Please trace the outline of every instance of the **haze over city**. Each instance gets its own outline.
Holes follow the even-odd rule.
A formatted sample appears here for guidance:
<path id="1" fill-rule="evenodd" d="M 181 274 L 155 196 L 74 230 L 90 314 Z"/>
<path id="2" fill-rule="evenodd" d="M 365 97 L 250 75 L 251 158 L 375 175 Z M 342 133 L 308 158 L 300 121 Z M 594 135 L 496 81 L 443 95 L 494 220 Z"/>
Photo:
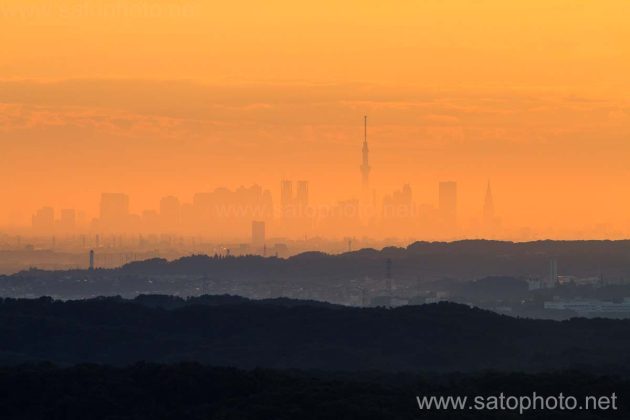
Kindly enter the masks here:
<path id="1" fill-rule="evenodd" d="M 370 187 L 379 214 L 384 198 L 409 185 L 414 205 L 427 211 L 439 208 L 439 182 L 457 181 L 457 219 L 460 230 L 454 234 L 417 228 L 413 236 L 420 239 L 488 237 L 480 227 L 488 180 L 491 184 L 501 229 L 491 237 L 519 240 L 542 238 L 626 238 L 630 230 L 627 193 L 630 120 L 628 70 L 628 28 L 624 19 L 625 1 L 596 3 L 567 1 L 506 2 L 490 0 L 462 4 L 449 1 L 404 2 L 394 10 L 376 2 L 329 3 L 322 9 L 284 1 L 271 2 L 255 13 L 236 4 L 210 6 L 202 2 L 153 1 L 136 4 L 38 0 L 4 2 L 0 10 L 0 24 L 15 41 L 7 42 L 0 66 L 1 226 L 13 233 L 28 235 L 33 215 L 43 207 L 52 207 L 58 220 L 62 209 L 75 209 L 82 231 L 96 233 L 91 220 L 100 217 L 101 193 L 127 193 L 130 213 L 141 216 L 144 210 L 159 211 L 161 197 L 176 196 L 182 205 L 194 202 L 194 194 L 257 185 L 271 193 L 277 218 L 281 204 L 281 180 L 309 181 L 309 205 L 329 209 L 344 201 L 362 198 L 360 175 L 363 115 L 369 115 Z M 366 235 L 378 239 L 403 235 L 405 229 L 392 226 L 344 232 L 334 229 L 336 236 Z M 332 234 L 319 223 L 307 232 L 290 232 L 294 236 Z M 286 236 L 286 230 L 269 225 L 269 235 Z M 54 24 L 54 32 L 36 31 Z"/>

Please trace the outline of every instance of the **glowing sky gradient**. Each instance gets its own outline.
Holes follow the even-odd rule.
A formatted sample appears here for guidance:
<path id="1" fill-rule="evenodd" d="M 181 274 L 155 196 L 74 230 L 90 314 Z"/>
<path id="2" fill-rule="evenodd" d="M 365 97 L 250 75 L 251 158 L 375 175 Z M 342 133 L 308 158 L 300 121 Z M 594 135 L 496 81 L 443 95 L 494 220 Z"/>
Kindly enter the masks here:
<path id="1" fill-rule="evenodd" d="M 189 202 L 193 192 L 258 183 L 271 189 L 276 200 L 281 177 L 310 180 L 313 200 L 324 203 L 355 196 L 360 186 L 360 154 L 363 114 L 368 114 L 373 186 L 381 196 L 410 183 L 417 203 L 436 204 L 438 180 L 457 180 L 463 220 L 480 214 L 487 179 L 492 179 L 496 209 L 506 225 L 573 229 L 605 223 L 630 234 L 630 24 L 630 3 L 624 0 L 587 1 L 583 0 L 441 0 L 386 2 L 366 1 L 270 2 L 148 1 L 59 1 L 5 0 L 0 5 L 0 226 L 27 224 L 38 206 L 75 207 L 95 216 L 101 191 L 122 191 L 132 196 L 132 211 L 157 207 L 159 198 L 172 193 Z"/>

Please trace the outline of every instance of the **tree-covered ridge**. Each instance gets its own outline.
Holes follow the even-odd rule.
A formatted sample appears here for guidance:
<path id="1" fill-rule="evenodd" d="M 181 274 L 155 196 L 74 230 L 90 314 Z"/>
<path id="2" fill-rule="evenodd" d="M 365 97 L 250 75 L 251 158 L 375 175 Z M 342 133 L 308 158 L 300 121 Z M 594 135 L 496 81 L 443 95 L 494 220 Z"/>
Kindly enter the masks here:
<path id="1" fill-rule="evenodd" d="M 116 298 L 61 302 L 46 298 L 31 300 L 4 299 L 0 304 L 0 360 L 8 364 L 29 361 L 51 361 L 63 364 L 92 362 L 122 365 L 142 360 L 156 362 L 194 361 L 217 366 L 322 369 L 328 370 L 443 371 L 490 369 L 533 371 L 552 368 L 591 367 L 613 371 L 630 369 L 630 320 L 578 319 L 561 322 L 512 318 L 461 305 L 447 303 L 396 308 L 355 308 L 289 300 L 251 301 L 242 298 L 204 296 L 187 301 L 163 296 L 144 296 L 132 301 Z"/>
<path id="2" fill-rule="evenodd" d="M 626 418 L 629 408 L 630 382 L 627 378 L 566 371 L 535 374 L 522 374 L 489 372 L 472 374 L 426 375 L 362 373 L 349 374 L 306 371 L 244 370 L 210 367 L 192 363 L 164 365 L 142 363 L 120 368 L 97 365 L 82 365 L 66 368 L 43 364 L 0 368 L 0 411 L 3 419 L 66 419 L 70 420 L 133 419 L 261 419 L 289 420 L 352 419 L 551 419 L 593 419 Z M 532 410 L 520 415 L 515 411 L 493 410 L 473 411 L 439 410 L 419 410 L 415 396 L 498 396 L 502 393 L 515 396 L 529 396 L 535 393 L 545 396 L 556 396 L 560 393 L 578 398 L 617 395 L 617 410 L 562 411 Z"/>

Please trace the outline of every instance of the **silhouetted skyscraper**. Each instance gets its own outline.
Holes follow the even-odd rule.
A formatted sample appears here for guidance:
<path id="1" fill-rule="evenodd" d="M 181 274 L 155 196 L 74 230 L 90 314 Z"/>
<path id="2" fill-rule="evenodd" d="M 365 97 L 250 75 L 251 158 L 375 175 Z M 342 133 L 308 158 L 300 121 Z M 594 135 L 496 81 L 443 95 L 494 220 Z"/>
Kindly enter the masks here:
<path id="1" fill-rule="evenodd" d="M 288 207 L 289 209 L 293 204 L 293 191 L 292 187 L 293 183 L 289 180 L 281 180 L 281 207 L 284 213 Z"/>
<path id="2" fill-rule="evenodd" d="M 264 221 L 252 221 L 252 244 L 257 246 L 264 245 L 266 238 L 266 234 L 265 230 L 266 226 Z"/>
<path id="3" fill-rule="evenodd" d="M 281 208 L 282 222 L 281 227 L 283 234 L 287 235 L 306 234 L 309 228 L 311 222 L 309 218 L 308 208 L 309 204 L 309 182 L 305 180 L 300 180 L 295 183 L 295 192 L 293 189 L 293 182 L 289 180 L 282 180 L 281 185 Z"/>
<path id="4" fill-rule="evenodd" d="M 369 163 L 369 150 L 367 140 L 367 116 L 364 116 L 364 140 L 362 148 L 362 164 L 360 168 L 362 177 L 362 184 L 364 191 L 369 191 L 369 174 L 371 169 Z"/>
<path id="5" fill-rule="evenodd" d="M 301 180 L 297 182 L 297 192 L 296 199 L 298 206 L 302 207 L 304 208 L 308 206 L 309 202 L 309 185 L 308 181 Z"/>
<path id="6" fill-rule="evenodd" d="M 89 270 L 94 270 L 94 250 L 90 250 L 89 255 Z"/>
<path id="7" fill-rule="evenodd" d="M 385 196 L 383 199 L 383 205 L 382 216 L 385 218 L 395 218 L 393 219 L 407 218 L 411 215 L 412 205 L 412 191 L 409 184 L 404 184 L 401 190 L 396 190 L 393 194 Z"/>
<path id="8" fill-rule="evenodd" d="M 452 181 L 439 182 L 439 211 L 441 217 L 448 227 L 454 227 L 456 223 L 457 211 L 457 183 Z"/>
<path id="9" fill-rule="evenodd" d="M 217 188 L 211 192 L 198 193 L 194 195 L 192 208 L 183 205 L 181 223 L 193 232 L 202 233 L 229 238 L 251 238 L 251 220 L 270 220 L 273 216 L 273 207 L 270 192 L 257 185 L 253 185 L 249 187 L 241 186 L 234 190 L 223 187 Z"/>

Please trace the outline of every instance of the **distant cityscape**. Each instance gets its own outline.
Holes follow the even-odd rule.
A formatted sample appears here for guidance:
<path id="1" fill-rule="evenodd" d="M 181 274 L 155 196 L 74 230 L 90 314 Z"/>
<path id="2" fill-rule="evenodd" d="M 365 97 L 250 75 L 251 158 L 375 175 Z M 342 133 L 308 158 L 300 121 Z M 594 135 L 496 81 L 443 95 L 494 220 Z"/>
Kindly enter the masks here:
<path id="1" fill-rule="evenodd" d="M 196 253 L 215 255 L 254 255 L 286 257 L 309 251 L 336 253 L 370 247 L 405 246 L 416 240 L 443 241 L 478 238 L 524 241 L 551 237 L 545 232 L 537 232 L 529 228 L 506 228 L 497 214 L 491 182 L 487 181 L 484 195 L 480 196 L 477 217 L 464 220 L 459 213 L 459 194 L 457 181 L 449 180 L 438 182 L 436 202 L 421 204 L 414 200 L 412 187 L 408 184 L 379 197 L 372 185 L 373 168 L 370 163 L 367 120 L 366 116 L 355 194 L 330 205 L 315 203 L 311 198 L 309 180 L 280 179 L 279 201 L 274 200 L 271 190 L 260 185 L 242 186 L 236 189 L 221 188 L 194 194 L 190 203 L 172 195 L 161 198 L 156 209 L 147 209 L 137 214 L 131 212 L 131 196 L 121 192 L 106 192 L 101 194 L 98 215 L 89 218 L 85 212 L 72 208 L 56 209 L 50 206 L 41 207 L 31 216 L 31 227 L 0 233 L 0 272 L 11 272 L 31 266 L 54 268 L 65 268 L 84 265 L 86 249 L 96 250 L 96 265 L 103 267 L 114 267 L 139 259 L 155 257 L 175 258 Z M 615 236 L 603 226 L 567 234 L 572 238 L 609 238 Z"/>
<path id="2" fill-rule="evenodd" d="M 32 217 L 32 235 L 62 235 L 83 234 L 98 235 L 91 245 L 100 246 L 105 235 L 177 235 L 202 237 L 220 241 L 238 241 L 248 243 L 256 247 L 255 252 L 260 253 L 268 237 L 302 239 L 314 236 L 341 239 L 376 237 L 411 237 L 418 236 L 440 239 L 451 239 L 470 234 L 492 238 L 499 233 L 500 220 L 496 218 L 490 182 L 488 182 L 482 210 L 482 219 L 477 226 L 464 228 L 458 221 L 458 193 L 456 181 L 439 182 L 437 206 L 427 204 L 419 205 L 414 201 L 411 185 L 405 184 L 399 189 L 378 198 L 370 180 L 371 170 L 367 132 L 367 117 L 364 117 L 364 136 L 361 151 L 361 197 L 351 197 L 326 206 L 311 202 L 309 191 L 309 180 L 281 180 L 279 205 L 275 206 L 270 190 L 257 185 L 235 189 L 218 188 L 211 192 L 195 193 L 191 202 L 182 202 L 175 196 L 162 197 L 157 210 L 145 210 L 138 214 L 130 213 L 130 197 L 123 193 L 102 193 L 98 217 L 88 220 L 85 214 L 74 209 L 61 209 L 57 215 L 53 207 L 42 207 Z"/>
<path id="3" fill-rule="evenodd" d="M 218 188 L 211 192 L 195 194 L 192 203 L 182 203 L 178 197 L 170 196 L 161 198 L 158 210 L 145 210 L 140 214 L 130 213 L 130 197 L 123 193 L 102 193 L 99 216 L 88 221 L 85 214 L 74 209 L 62 209 L 57 213 L 53 207 L 41 207 L 32 217 L 31 232 L 33 236 L 92 234 L 100 237 L 161 234 L 206 237 L 215 239 L 238 240 L 260 245 L 265 243 L 268 235 L 297 239 L 319 236 L 334 238 L 382 236 L 381 233 L 405 231 L 410 238 L 415 234 L 444 239 L 459 237 L 464 230 L 460 231 L 457 216 L 457 183 L 452 181 L 439 182 L 438 206 L 418 205 L 413 201 L 412 189 L 409 184 L 383 197 L 379 206 L 374 198 L 371 202 L 353 198 L 340 201 L 332 206 L 319 206 L 309 201 L 309 181 L 281 180 L 280 206 L 276 211 L 270 190 L 257 185 L 235 189 Z M 488 183 L 482 211 L 482 221 L 476 232 L 491 238 L 499 232 L 501 222 L 495 215 L 491 187 Z"/>

